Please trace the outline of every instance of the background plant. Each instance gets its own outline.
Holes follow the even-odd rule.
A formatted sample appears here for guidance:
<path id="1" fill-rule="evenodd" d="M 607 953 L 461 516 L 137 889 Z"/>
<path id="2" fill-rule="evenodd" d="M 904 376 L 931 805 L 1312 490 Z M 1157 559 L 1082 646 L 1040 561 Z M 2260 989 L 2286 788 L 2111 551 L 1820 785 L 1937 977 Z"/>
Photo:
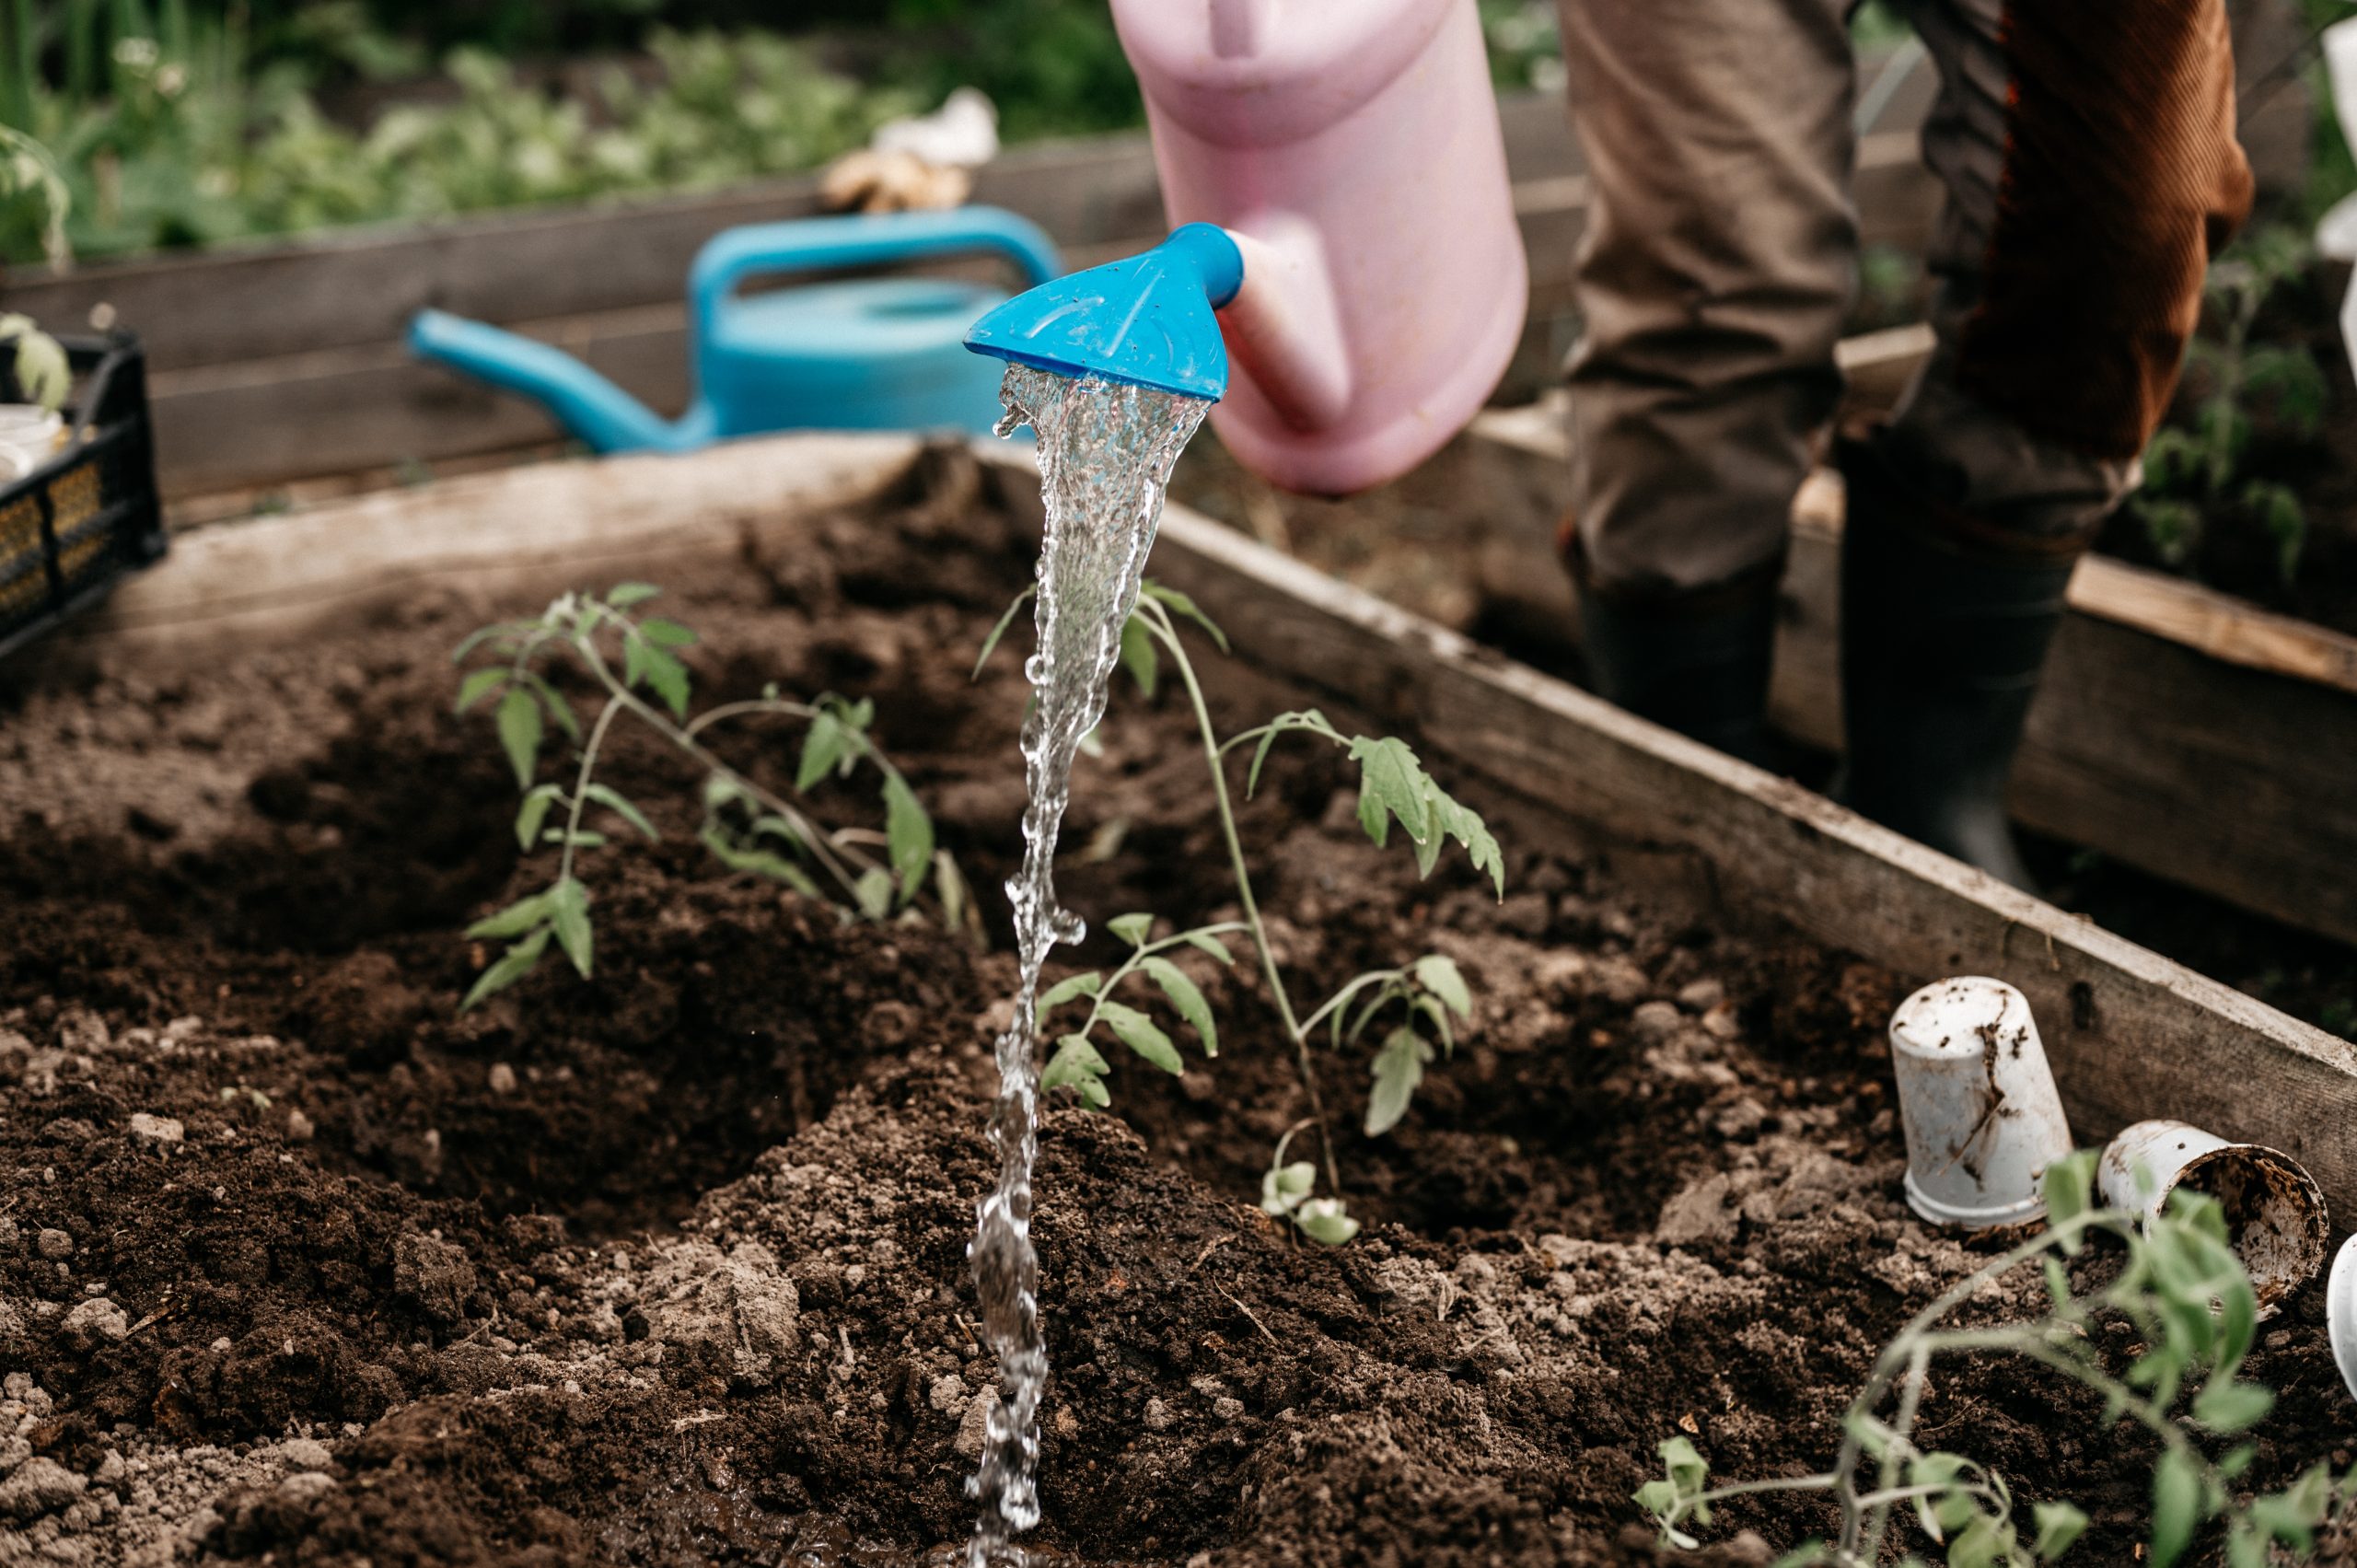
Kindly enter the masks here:
<path id="1" fill-rule="evenodd" d="M 2306 514 L 2296 494 L 2286 484 L 2247 475 L 2241 468 L 2260 412 L 2298 440 L 2315 436 L 2323 417 L 2328 389 L 2321 369 L 2305 347 L 2252 341 L 2261 309 L 2282 285 L 2305 275 L 2313 257 L 2308 242 L 2293 229 L 2272 226 L 2258 230 L 2212 266 L 2206 287 L 2215 335 L 2197 337 L 2186 353 L 2189 376 L 2201 389 L 2188 427 L 2171 424 L 2156 433 L 2144 453 L 2145 486 L 2132 504 L 2156 552 L 2172 566 L 2184 564 L 2200 544 L 2205 517 L 2229 513 L 2253 518 L 2273 540 L 2280 575 L 2287 583 L 2294 576 L 2306 537 Z"/>
<path id="2" fill-rule="evenodd" d="M 607 845 L 607 834 L 586 824 L 612 818 L 653 842 L 660 833 L 640 807 L 595 776 L 612 724 L 627 714 L 704 770 L 699 841 L 729 869 L 769 877 L 812 897 L 833 896 L 860 915 L 878 922 L 911 909 L 930 879 L 940 919 L 951 929 L 979 929 L 963 879 L 947 854 L 936 850 L 933 824 L 907 781 L 870 739 L 874 705 L 826 694 L 808 703 L 781 697 L 772 686 L 760 698 L 717 704 L 690 718 L 691 676 L 676 650 L 695 643 L 695 633 L 675 621 L 633 613 L 659 592 L 650 585 L 625 582 L 601 597 L 575 593 L 555 599 L 540 618 L 487 626 L 462 642 L 453 659 L 494 656 L 462 678 L 456 704 L 461 714 L 493 697 L 496 733 L 523 796 L 514 825 L 520 848 L 557 845 L 558 860 L 550 884 L 467 928 L 470 940 L 506 939 L 510 945 L 482 974 L 461 1005 L 470 1008 L 529 973 L 553 943 L 586 979 L 594 970 L 591 895 L 575 872 L 579 854 Z M 880 779 L 884 830 L 823 829 L 795 806 L 713 752 L 709 735 L 717 726 L 761 718 L 784 718 L 807 724 L 794 784 L 796 796 L 868 766 Z M 542 667 L 554 658 L 567 661 L 604 694 L 586 729 Z M 552 729 L 578 745 L 568 783 L 537 778 Z"/>
<path id="3" fill-rule="evenodd" d="M 1768 1492 L 1829 1492 L 1840 1508 L 1841 1528 L 1833 1542 L 1809 1540 L 1780 1561 L 1779 1568 L 1822 1563 L 1867 1568 L 1881 1562 L 1894 1509 L 1907 1508 L 1950 1568 L 2024 1568 L 2061 1558 L 2086 1527 L 2087 1516 L 2066 1500 L 2038 1502 L 2025 1528 L 2004 1479 L 1962 1454 L 1922 1449 L 1914 1438 L 1932 1363 L 1956 1354 L 2009 1354 L 2040 1365 L 2103 1397 L 2105 1427 L 2128 1418 L 2158 1439 L 2147 1563 L 2166 1568 L 2181 1561 L 2206 1522 L 2222 1521 L 2230 1568 L 2263 1568 L 2275 1544 L 2309 1551 L 2335 1493 L 2328 1466 L 2319 1464 L 2282 1491 L 2235 1500 L 2258 1449 L 2243 1441 L 2212 1457 L 2203 1439 L 2230 1440 L 2267 1415 L 2275 1394 L 2239 1375 L 2258 1325 L 2257 1294 L 2228 1241 L 2223 1214 L 2214 1199 L 2180 1189 L 2158 1217 L 2090 1206 L 2096 1154 L 2087 1150 L 2053 1167 L 2046 1181 L 2049 1226 L 1944 1293 L 1910 1321 L 1883 1351 L 1846 1418 L 1837 1463 L 1821 1474 L 1711 1486 L 1701 1453 L 1683 1436 L 1659 1445 L 1666 1473 L 1632 1499 L 1658 1520 L 1666 1544 L 1694 1547 L 1685 1524 L 1709 1524 L 1715 1503 Z M 2041 1266 L 2051 1302 L 2048 1315 L 2027 1324 L 1952 1327 L 1949 1321 L 1990 1283 L 2031 1262 Z M 2084 1296 L 2074 1294 L 2064 1263 L 2098 1233 L 2117 1237 L 2127 1256 L 2111 1282 Z M 2126 1319 L 2140 1347 L 2120 1376 L 2104 1366 L 2093 1330 L 2105 1313 Z"/>
<path id="4" fill-rule="evenodd" d="M 1185 619 L 1227 652 L 1225 634 L 1186 595 L 1148 581 L 1121 636 L 1120 662 L 1148 701 L 1159 691 L 1164 659 L 1177 671 L 1201 737 L 1243 920 L 1187 929 L 1157 940 L 1152 913 L 1127 913 L 1108 924 L 1132 950 L 1116 970 L 1074 974 L 1041 995 L 1039 1011 L 1043 1037 L 1056 1029 L 1048 1016 L 1088 1005 L 1076 1025 L 1062 1028 L 1042 1077 L 1042 1087 L 1068 1086 L 1099 1108 L 1109 1104 L 1109 1064 L 1097 1041 L 1108 1035 L 1147 1063 L 1177 1075 L 1184 1062 L 1170 1035 L 1145 1012 L 1114 996 L 1136 977 L 1153 982 L 1211 1057 L 1218 1053 L 1216 1025 L 1200 989 L 1167 956 L 1183 946 L 1232 963 L 1226 936 L 1248 936 L 1289 1040 L 1316 1127 L 1330 1193 L 1315 1197 L 1318 1164 L 1285 1160 L 1293 1132 L 1281 1139 L 1263 1182 L 1262 1207 L 1321 1243 L 1340 1244 L 1360 1228 L 1346 1212 L 1313 1048 L 1321 1031 L 1333 1049 L 1360 1040 L 1380 1022 L 1387 1029 L 1374 1062 L 1363 1127 L 1370 1137 L 1383 1134 L 1400 1121 L 1435 1053 L 1453 1052 L 1454 1024 L 1472 1016 L 1472 993 L 1457 966 L 1445 955 L 1428 953 L 1409 964 L 1358 975 L 1306 1014 L 1298 1010 L 1267 934 L 1237 825 L 1226 769 L 1230 753 L 1250 748 L 1245 791 L 1252 793 L 1273 744 L 1288 736 L 1310 736 L 1341 748 L 1360 768 L 1358 821 L 1374 843 L 1385 846 L 1395 823 L 1412 847 L 1421 874 L 1428 875 L 1452 839 L 1504 895 L 1503 853 L 1479 815 L 1442 790 L 1402 740 L 1343 735 L 1315 708 L 1287 714 L 1221 740 L 1177 622 Z M 1028 589 L 1006 611 L 983 645 L 978 672 L 1030 595 Z"/>

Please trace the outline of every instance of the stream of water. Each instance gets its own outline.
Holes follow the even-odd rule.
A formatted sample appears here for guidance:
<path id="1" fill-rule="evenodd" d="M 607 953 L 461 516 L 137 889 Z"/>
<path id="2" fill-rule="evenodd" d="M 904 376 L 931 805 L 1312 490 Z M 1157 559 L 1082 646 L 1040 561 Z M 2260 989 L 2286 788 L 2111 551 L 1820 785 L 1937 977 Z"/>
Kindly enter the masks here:
<path id="1" fill-rule="evenodd" d="M 1039 974 L 1053 945 L 1080 941 L 1085 924 L 1054 901 L 1053 860 L 1077 748 L 1102 715 L 1123 625 L 1135 603 L 1172 465 L 1211 405 L 1204 400 L 1092 377 L 1073 378 L 1012 364 L 1003 382 L 1001 436 L 1028 423 L 1036 432 L 1045 511 L 1044 540 L 1037 572 L 1036 650 L 1025 668 L 1036 699 L 1020 737 L 1029 791 L 1021 872 L 1007 882 L 1017 940 L 1019 976 L 1012 1023 L 994 1047 L 1001 1086 L 988 1131 L 1001 1165 L 995 1188 L 981 1203 L 970 1253 L 986 1334 L 998 1359 L 1001 1385 L 988 1414 L 984 1451 L 969 1491 L 981 1504 L 968 1568 L 1022 1562 L 1014 1537 L 1037 1523 L 1038 1410 L 1048 1369 L 1037 1301 L 1038 1260 L 1030 1237 L 1039 1072 L 1036 1017 Z"/>

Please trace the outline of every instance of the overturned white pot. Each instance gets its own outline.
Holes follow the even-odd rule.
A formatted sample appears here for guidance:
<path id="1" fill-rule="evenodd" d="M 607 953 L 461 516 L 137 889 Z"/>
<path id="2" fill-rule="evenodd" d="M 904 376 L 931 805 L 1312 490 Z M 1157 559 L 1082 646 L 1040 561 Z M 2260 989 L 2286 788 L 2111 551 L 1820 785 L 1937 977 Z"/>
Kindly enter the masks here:
<path id="1" fill-rule="evenodd" d="M 2327 1286 L 2327 1318 L 2329 1342 L 2337 1365 L 2352 1396 L 2357 1396 L 2357 1234 L 2346 1238 L 2334 1259 Z"/>
<path id="2" fill-rule="evenodd" d="M 2235 1143 L 2181 1121 L 2154 1120 L 2135 1123 L 2119 1134 L 2104 1151 L 2098 1169 L 2098 1188 L 2107 1203 L 2149 1215 L 2158 1214 L 2179 1187 L 2217 1198 L 2224 1213 L 2231 1245 L 2252 1280 L 2262 1317 L 2271 1316 L 2285 1298 L 2316 1275 L 2324 1264 L 2328 1231 L 2327 1203 L 2317 1184 L 2289 1156 L 2261 1145 Z"/>
<path id="3" fill-rule="evenodd" d="M 1910 1161 L 1904 1189 L 1914 1212 L 1935 1223 L 1982 1228 L 2034 1221 L 2046 1213 L 2042 1184 L 2048 1168 L 2072 1152 L 2069 1128 L 2028 1004 L 2019 991 L 2000 980 L 1968 975 L 1940 981 L 1915 993 L 1894 1013 L 1889 1032 Z"/>

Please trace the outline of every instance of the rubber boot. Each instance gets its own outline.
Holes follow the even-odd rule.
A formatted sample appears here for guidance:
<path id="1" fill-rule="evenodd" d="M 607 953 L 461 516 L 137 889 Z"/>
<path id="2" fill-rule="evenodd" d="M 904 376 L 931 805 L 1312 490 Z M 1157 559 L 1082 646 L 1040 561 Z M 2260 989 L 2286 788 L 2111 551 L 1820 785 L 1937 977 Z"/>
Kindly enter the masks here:
<path id="1" fill-rule="evenodd" d="M 1764 720 L 1782 563 L 1723 587 L 1674 596 L 1635 598 L 1597 593 L 1575 569 L 1580 601 L 1583 652 L 1593 690 L 1628 711 L 1759 766 L 1775 765 Z"/>
<path id="2" fill-rule="evenodd" d="M 2034 890 L 2007 820 L 2004 791 L 2049 646 L 2064 610 L 2066 587 L 2083 543 L 2073 540 L 2043 552 L 1962 527 L 1906 489 L 1869 448 L 1845 441 L 1839 455 L 1848 495 L 1840 568 L 1841 656 L 1848 760 L 1835 795 L 1859 813 L 2025 890 Z"/>

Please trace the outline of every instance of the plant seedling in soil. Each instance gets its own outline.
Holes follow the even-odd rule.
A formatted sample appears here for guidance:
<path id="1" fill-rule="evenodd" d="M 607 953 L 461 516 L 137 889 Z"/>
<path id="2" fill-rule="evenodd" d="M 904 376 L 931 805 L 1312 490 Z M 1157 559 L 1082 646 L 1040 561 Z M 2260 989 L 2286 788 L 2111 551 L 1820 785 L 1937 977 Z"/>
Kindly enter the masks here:
<path id="1" fill-rule="evenodd" d="M 613 721 L 628 714 L 704 770 L 699 841 L 730 870 L 765 876 L 814 898 L 829 897 L 821 881 L 830 882 L 842 906 L 875 922 L 911 911 L 930 879 L 942 921 L 948 928 L 979 931 L 978 917 L 954 861 L 936 848 L 933 822 L 903 776 L 870 739 L 874 704 L 828 694 L 807 703 L 784 698 L 771 685 L 760 698 L 714 705 L 690 719 L 691 677 L 677 650 L 696 643 L 695 633 L 673 620 L 634 613 L 660 590 L 643 583 L 624 583 L 602 596 L 571 592 L 554 600 L 539 619 L 493 624 L 468 636 L 452 656 L 457 663 L 483 651 L 497 657 L 462 678 L 456 704 L 461 714 L 493 696 L 496 730 L 523 796 L 514 825 L 520 847 L 560 846 L 552 883 L 467 928 L 469 940 L 509 938 L 507 952 L 484 970 L 461 1005 L 470 1008 L 529 973 L 553 941 L 585 979 L 592 973 L 594 941 L 588 890 L 574 872 L 578 853 L 606 845 L 607 834 L 585 824 L 594 807 L 654 842 L 659 830 L 636 805 L 594 775 Z M 868 764 L 879 774 L 886 828 L 824 830 L 795 806 L 711 751 L 706 734 L 718 724 L 758 717 L 786 718 L 807 724 L 793 785 L 797 796 Z M 604 701 L 585 732 L 571 703 L 538 668 L 544 658 L 564 656 L 604 692 Z M 551 727 L 579 745 L 572 783 L 535 782 Z"/>
<path id="2" fill-rule="evenodd" d="M 1274 742 L 1289 735 L 1309 735 L 1343 749 L 1361 770 L 1357 820 L 1375 844 L 1385 846 L 1396 823 L 1414 851 L 1420 873 L 1428 875 L 1452 839 L 1504 896 L 1503 851 L 1480 817 L 1434 783 L 1410 747 L 1396 738 L 1344 736 L 1315 708 L 1289 713 L 1221 740 L 1178 626 L 1183 618 L 1227 652 L 1226 635 L 1188 596 L 1148 580 L 1120 637 L 1120 664 L 1150 701 L 1160 688 L 1164 660 L 1176 669 L 1198 725 L 1243 919 L 1153 937 L 1156 918 L 1147 912 L 1122 915 L 1108 924 L 1133 951 L 1109 975 L 1095 970 L 1071 976 L 1041 995 L 1038 1008 L 1044 1036 L 1051 1012 L 1089 1004 L 1078 1024 L 1059 1034 L 1041 1087 L 1069 1086 L 1093 1106 L 1109 1105 L 1109 1063 L 1095 1040 L 1100 1028 L 1138 1057 L 1175 1076 L 1184 1063 L 1170 1035 L 1146 1013 L 1113 997 L 1134 976 L 1151 980 L 1210 1058 L 1219 1050 L 1215 1023 L 1201 990 L 1167 956 L 1183 946 L 1232 964 L 1228 935 L 1248 936 L 1295 1054 L 1312 1115 L 1281 1138 L 1263 1182 L 1262 1207 L 1320 1243 L 1341 1244 L 1361 1227 L 1345 1211 L 1313 1049 L 1321 1027 L 1331 1048 L 1358 1041 L 1380 1020 L 1390 1026 L 1376 1058 L 1363 1127 L 1369 1136 L 1381 1136 L 1402 1120 L 1434 1053 L 1453 1054 L 1456 1026 L 1472 1017 L 1473 994 L 1458 967 L 1446 955 L 1427 954 L 1404 966 L 1360 974 L 1305 1015 L 1297 1010 L 1268 938 L 1239 836 L 1225 768 L 1230 752 L 1251 748 L 1245 790 L 1252 793 Z M 1329 1195 L 1316 1198 L 1317 1164 L 1285 1159 L 1294 1134 L 1314 1125 L 1318 1132 Z M 1028 597 L 1026 589 L 990 632 L 976 664 L 979 672 Z"/>
<path id="3" fill-rule="evenodd" d="M 1945 1354 L 2014 1354 L 2051 1369 L 2105 1398 L 2105 1426 L 2128 1418 L 2157 1437 L 2147 1564 L 2167 1568 L 2182 1560 L 2205 1523 L 2222 1520 L 2229 1568 L 2264 1568 L 2276 1544 L 2310 1551 L 2336 1491 L 2328 1465 L 2318 1464 L 2283 1490 L 2238 1502 L 2235 1490 L 2258 1451 L 2245 1442 L 2212 1458 L 2196 1434 L 2226 1439 L 2255 1426 L 2275 1403 L 2272 1390 L 2237 1376 L 2258 1322 L 2256 1291 L 2228 1240 L 2223 1212 L 2214 1198 L 2180 1189 L 2154 1218 L 2090 1205 L 2097 1154 L 2090 1149 L 2053 1167 L 2046 1180 L 2049 1225 L 1933 1300 L 1886 1346 L 1846 1418 L 1836 1466 L 1821 1474 L 1709 1486 L 1706 1462 L 1689 1440 L 1675 1436 L 1658 1446 L 1666 1472 L 1632 1498 L 1660 1524 L 1665 1543 L 1687 1549 L 1699 1544 L 1684 1526 L 1709 1524 L 1713 1504 L 1736 1496 L 1775 1491 L 1823 1491 L 1835 1496 L 1842 1525 L 1835 1541 L 1808 1541 L 1779 1561 L 1778 1568 L 1870 1568 L 1880 1562 L 1894 1508 L 1906 1505 L 1950 1568 L 2025 1568 L 2060 1559 L 2088 1525 L 2087 1515 L 2063 1499 L 2037 1503 L 2025 1527 L 2004 1478 L 1961 1454 L 1922 1449 L 1914 1437 L 1931 1362 Z M 2029 1323 L 1978 1328 L 1945 1325 L 1984 1287 L 2029 1262 L 2041 1263 L 2052 1307 Z M 2126 1259 L 2110 1283 L 2084 1296 L 2074 1294 L 2064 1264 L 2096 1234 L 2111 1234 L 2126 1246 Z M 2098 1314 L 2124 1318 L 2140 1344 L 2123 1376 L 2107 1370 L 2096 1348 Z M 2189 1389 L 2186 1417 L 2171 1413 Z"/>
<path id="4" fill-rule="evenodd" d="M 2189 429 L 2171 424 L 2155 433 L 2144 454 L 2145 485 L 2133 505 L 2156 552 L 2171 566 L 2183 565 L 2199 545 L 2205 515 L 2225 513 L 2257 519 L 2273 540 L 2281 579 L 2292 582 L 2305 546 L 2307 524 L 2304 506 L 2289 485 L 2243 475 L 2240 465 L 2255 431 L 2253 410 L 2261 398 L 2270 400 L 2273 419 L 2287 434 L 2302 441 L 2315 436 L 2323 419 L 2327 390 L 2322 371 L 2305 348 L 2250 342 L 2261 308 L 2281 285 L 2304 273 L 2312 256 L 2306 240 L 2287 227 L 2261 229 L 2211 267 L 2206 291 L 2221 328 L 2216 341 L 2197 340 L 2187 347 L 2187 366 L 2204 388 Z"/>

